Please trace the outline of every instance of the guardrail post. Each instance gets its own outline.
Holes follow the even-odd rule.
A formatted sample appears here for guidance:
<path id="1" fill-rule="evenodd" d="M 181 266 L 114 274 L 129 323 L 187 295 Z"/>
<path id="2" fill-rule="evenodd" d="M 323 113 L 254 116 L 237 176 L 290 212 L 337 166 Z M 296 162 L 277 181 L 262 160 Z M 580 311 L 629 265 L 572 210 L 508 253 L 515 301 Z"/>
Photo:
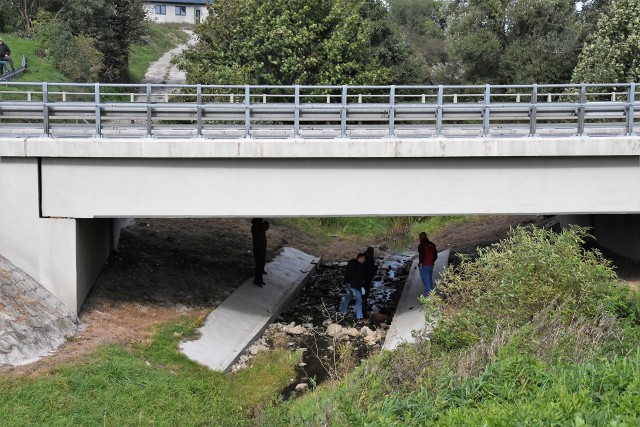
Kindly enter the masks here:
<path id="1" fill-rule="evenodd" d="M 584 83 L 581 83 L 580 88 L 579 96 L 578 117 L 578 121 L 577 132 L 578 136 L 583 136 L 585 127 L 585 115 L 586 93 L 586 87 Z"/>
<path id="2" fill-rule="evenodd" d="M 489 132 L 490 120 L 490 106 L 489 108 L 490 100 L 490 85 L 486 83 L 484 97 L 483 120 L 483 136 L 488 136 Z"/>
<path id="3" fill-rule="evenodd" d="M 346 139 L 347 135 L 347 86 L 343 84 L 342 88 L 341 103 L 341 137 Z"/>
<path id="4" fill-rule="evenodd" d="M 300 118 L 300 89 L 299 85 L 295 85 L 294 92 L 294 125 L 293 134 L 294 138 L 299 138 Z"/>
<path id="5" fill-rule="evenodd" d="M 101 105 L 100 83 L 95 83 L 95 127 L 96 125 L 95 136 L 98 138 L 102 136 L 101 129 L 101 108 L 100 103 Z"/>
<path id="6" fill-rule="evenodd" d="M 529 136 L 533 137 L 537 135 L 537 108 L 538 88 L 538 84 L 533 84 L 532 88 L 530 104 L 530 131 Z"/>
<path id="7" fill-rule="evenodd" d="M 152 127 L 152 110 L 151 101 L 152 103 L 151 94 L 151 84 L 147 83 L 146 87 L 147 105 L 146 104 L 147 112 L 147 138 L 151 138 L 153 136 Z"/>
<path id="8" fill-rule="evenodd" d="M 48 102 L 48 83 L 43 81 L 42 86 L 42 91 L 43 113 L 43 137 L 50 137 L 49 109 Z"/>
<path id="9" fill-rule="evenodd" d="M 627 100 L 628 103 L 626 115 L 627 115 L 626 119 L 627 135 L 629 136 L 633 135 L 634 131 L 635 97 L 635 83 L 631 82 L 629 88 Z"/>
<path id="10" fill-rule="evenodd" d="M 389 98 L 389 137 L 395 137 L 395 85 L 391 85 L 390 89 Z"/>
<path id="11" fill-rule="evenodd" d="M 443 94 L 444 90 L 443 85 L 439 85 L 438 88 L 437 98 L 436 113 L 436 136 L 439 137 L 442 135 L 443 123 Z"/>
<path id="12" fill-rule="evenodd" d="M 245 102 L 245 138 L 250 138 L 250 129 L 251 125 L 250 121 L 251 117 L 250 104 L 250 87 L 249 85 L 245 85 L 245 96 L 244 94 Z"/>
<path id="13" fill-rule="evenodd" d="M 197 84 L 196 91 L 196 118 L 197 134 L 197 138 L 202 138 L 203 136 L 202 111 L 201 105 L 202 103 L 202 89 L 201 84 Z"/>

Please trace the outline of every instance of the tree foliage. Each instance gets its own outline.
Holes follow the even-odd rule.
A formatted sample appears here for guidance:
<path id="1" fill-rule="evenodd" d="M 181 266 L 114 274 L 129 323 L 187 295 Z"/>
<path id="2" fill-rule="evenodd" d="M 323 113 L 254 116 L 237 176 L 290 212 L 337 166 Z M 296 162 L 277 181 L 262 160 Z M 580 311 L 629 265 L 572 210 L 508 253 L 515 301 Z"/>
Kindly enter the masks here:
<path id="1" fill-rule="evenodd" d="M 417 72 L 414 78 L 420 84 L 442 82 L 438 71 L 443 67 L 439 65 L 447 62 L 448 57 L 445 44 L 445 32 L 446 18 L 443 12 L 445 3 L 441 0 L 389 0 L 389 15 L 393 28 L 407 40 L 412 52 L 412 59 Z"/>
<path id="2" fill-rule="evenodd" d="M 74 35 L 68 23 L 48 13 L 40 13 L 33 21 L 33 27 L 37 40 L 53 63 L 64 75 L 77 82 L 97 81 L 104 66 L 102 53 L 96 47 L 95 39 L 84 35 Z"/>
<path id="3" fill-rule="evenodd" d="M 504 84 L 541 82 L 548 83 L 568 82 L 580 52 L 579 37 L 579 15 L 573 2 L 561 0 L 457 0 L 451 3 L 447 20 L 446 40 L 450 56 L 461 69 L 462 82 L 473 83 L 500 83 Z"/>
<path id="4" fill-rule="evenodd" d="M 60 18 L 68 24 L 73 34 L 89 37 L 95 40 L 95 46 L 102 55 L 105 61 L 98 78 L 106 82 L 128 82 L 128 71 L 129 49 L 132 43 L 139 40 L 145 33 L 145 22 L 146 16 L 141 0 L 51 0 L 48 7 L 53 12 L 59 14 Z"/>
<path id="5" fill-rule="evenodd" d="M 598 21 L 596 32 L 590 37 L 581 54 L 572 79 L 577 82 L 632 82 L 640 80 L 640 2 L 636 0 L 612 0 L 607 14 L 601 15 Z"/>
<path id="6" fill-rule="evenodd" d="M 186 70 L 190 82 L 216 84 L 367 84 L 403 83 L 410 72 L 407 66 L 408 50 L 401 40 L 393 34 L 386 18 L 386 7 L 378 0 L 320 0 L 313 2 L 302 0 L 219 0 L 212 4 L 207 19 L 195 29 L 200 41 L 184 55 L 180 67 Z"/>

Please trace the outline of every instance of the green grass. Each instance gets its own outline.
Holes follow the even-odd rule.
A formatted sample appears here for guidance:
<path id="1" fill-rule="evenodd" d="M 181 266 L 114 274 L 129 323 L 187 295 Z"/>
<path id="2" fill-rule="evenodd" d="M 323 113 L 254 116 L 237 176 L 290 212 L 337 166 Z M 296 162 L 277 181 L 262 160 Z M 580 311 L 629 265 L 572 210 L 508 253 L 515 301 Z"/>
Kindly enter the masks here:
<path id="1" fill-rule="evenodd" d="M 188 29 L 193 28 L 183 24 L 161 24 L 151 23 L 149 26 L 149 36 L 148 43 L 133 45 L 130 50 L 129 70 L 132 82 L 138 82 L 142 80 L 150 64 L 158 59 L 165 53 L 171 50 L 180 44 L 188 41 L 189 37 L 182 29 Z"/>
<path id="2" fill-rule="evenodd" d="M 190 361 L 176 350 L 177 342 L 184 337 L 192 335 L 199 319 L 186 317 L 181 322 L 165 325 L 159 329 L 151 344 L 128 350 L 120 346 L 108 345 L 81 362 L 61 367 L 50 373 L 34 378 L 23 377 L 0 380 L 0 426 L 31 426 L 70 425 L 83 426 L 106 425 L 221 425 L 225 426 L 249 425 L 254 411 L 262 405 L 272 404 L 277 401 L 280 390 L 287 386 L 294 375 L 294 366 L 299 360 L 299 354 L 282 351 L 258 354 L 251 368 L 233 376 L 210 371 Z"/>
<path id="3" fill-rule="evenodd" d="M 35 55 L 40 46 L 34 39 L 30 39 L 22 38 L 6 34 L 3 38 L 5 42 L 12 50 L 12 57 L 17 68 L 20 65 L 23 55 L 27 56 L 28 71 L 24 74 L 12 80 L 13 81 L 39 82 L 43 81 L 58 82 L 68 82 L 69 80 L 55 68 L 53 64 L 46 58 Z"/>
<path id="4" fill-rule="evenodd" d="M 298 218 L 285 220 L 290 225 L 300 227 L 309 233 L 331 235 L 344 239 L 360 239 L 373 238 L 389 240 L 395 247 L 401 247 L 416 240 L 418 234 L 422 231 L 432 234 L 440 231 L 450 224 L 474 221 L 477 217 L 461 216 L 435 216 L 433 217 L 342 217 L 320 218 Z"/>

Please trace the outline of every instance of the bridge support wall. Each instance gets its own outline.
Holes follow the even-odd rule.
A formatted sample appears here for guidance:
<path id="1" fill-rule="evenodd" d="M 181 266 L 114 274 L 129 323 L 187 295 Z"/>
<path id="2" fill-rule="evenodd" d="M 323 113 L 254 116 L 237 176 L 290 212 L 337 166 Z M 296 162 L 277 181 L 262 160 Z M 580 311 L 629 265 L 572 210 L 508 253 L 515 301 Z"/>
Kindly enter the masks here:
<path id="1" fill-rule="evenodd" d="M 560 224 L 564 227 L 571 225 L 576 225 L 590 227 L 592 228 L 592 233 L 596 239 L 599 245 L 607 249 L 620 255 L 635 261 L 640 261 L 640 214 L 596 214 L 594 215 L 566 215 L 560 217 Z"/>
<path id="2" fill-rule="evenodd" d="M 114 236 L 119 224 L 115 224 L 109 219 L 96 219 L 42 218 L 40 214 L 40 168 L 37 158 L 12 158 L 0 157 L 0 254 L 8 259 L 31 276 L 70 308 L 78 312 L 97 277 L 115 242 Z"/>

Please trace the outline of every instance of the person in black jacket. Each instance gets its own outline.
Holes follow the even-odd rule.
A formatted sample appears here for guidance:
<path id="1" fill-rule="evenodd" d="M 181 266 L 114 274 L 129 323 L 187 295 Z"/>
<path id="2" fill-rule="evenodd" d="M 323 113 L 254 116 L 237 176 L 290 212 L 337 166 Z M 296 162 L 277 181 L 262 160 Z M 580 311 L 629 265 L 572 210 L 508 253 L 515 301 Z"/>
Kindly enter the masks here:
<path id="1" fill-rule="evenodd" d="M 363 266 L 364 278 L 364 283 L 363 287 L 365 291 L 363 295 L 363 311 L 366 312 L 369 310 L 368 297 L 369 297 L 373 279 L 375 276 L 377 271 L 377 267 L 375 263 L 374 252 L 373 247 L 368 247 L 364 253 L 365 259 Z"/>
<path id="2" fill-rule="evenodd" d="M 13 62 L 10 56 L 11 55 L 11 51 L 8 45 L 7 46 L 1 38 L 0 39 L 0 61 L 8 63 L 11 67 L 11 72 L 15 71 L 14 63 Z M 0 74 L 2 74 L 4 70 L 0 69 Z"/>
<path id="3" fill-rule="evenodd" d="M 263 279 L 263 274 L 267 273 L 264 270 L 266 261 L 267 243 L 266 231 L 268 230 L 270 225 L 268 221 L 265 221 L 261 218 L 253 218 L 251 230 L 253 241 L 253 251 L 255 263 L 254 280 L 254 285 L 264 287 L 266 284 Z"/>
<path id="4" fill-rule="evenodd" d="M 340 306 L 340 311 L 342 314 L 346 314 L 348 306 L 352 299 L 355 298 L 356 302 L 356 316 L 359 321 L 363 318 L 362 307 L 362 294 L 364 282 L 363 265 L 365 261 L 365 256 L 363 253 L 359 253 L 356 258 L 349 261 L 346 268 L 344 278 L 344 285 L 346 289 L 346 294 Z"/>

